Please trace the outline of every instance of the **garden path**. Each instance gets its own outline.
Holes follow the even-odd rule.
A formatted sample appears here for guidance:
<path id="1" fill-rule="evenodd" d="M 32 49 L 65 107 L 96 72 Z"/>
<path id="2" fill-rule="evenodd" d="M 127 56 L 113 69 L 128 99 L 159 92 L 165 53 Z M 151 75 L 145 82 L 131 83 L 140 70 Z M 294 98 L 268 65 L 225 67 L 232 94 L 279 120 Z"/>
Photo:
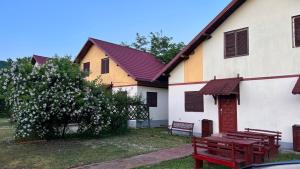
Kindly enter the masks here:
<path id="1" fill-rule="evenodd" d="M 115 160 L 107 162 L 97 163 L 83 166 L 74 168 L 72 169 L 130 169 L 142 166 L 157 164 L 162 162 L 176 159 L 184 157 L 191 155 L 193 151 L 191 143 L 187 145 L 181 146 L 179 147 L 161 150 L 154 152 L 131 157 L 129 158 Z"/>

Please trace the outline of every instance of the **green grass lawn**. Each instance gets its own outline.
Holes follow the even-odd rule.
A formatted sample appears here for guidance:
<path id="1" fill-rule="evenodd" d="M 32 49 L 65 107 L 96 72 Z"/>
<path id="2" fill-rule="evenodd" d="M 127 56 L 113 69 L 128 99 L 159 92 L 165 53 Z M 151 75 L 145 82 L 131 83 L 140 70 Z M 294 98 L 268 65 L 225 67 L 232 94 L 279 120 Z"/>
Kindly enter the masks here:
<path id="1" fill-rule="evenodd" d="M 3 127 L 11 127 L 11 125 L 9 121 L 9 119 L 4 118 L 0 118 L 0 128 Z"/>
<path id="2" fill-rule="evenodd" d="M 189 142 L 189 138 L 168 135 L 165 129 L 145 129 L 131 130 L 127 133 L 123 135 L 107 137 L 98 139 L 75 139 L 57 140 L 46 142 L 37 143 L 19 144 L 13 142 L 13 129 L 7 119 L 0 119 L 0 161 L 1 169 L 10 168 L 21 169 L 30 169 L 35 168 L 40 169 L 63 169 L 75 166 L 99 162 L 128 157 L 161 149 L 173 147 L 185 144 Z"/>
<path id="3" fill-rule="evenodd" d="M 174 160 L 163 162 L 159 164 L 151 166 L 147 166 L 138 168 L 136 169 L 193 169 L 194 167 L 194 161 L 192 157 L 187 157 L 185 158 Z M 269 162 L 287 161 L 292 160 L 300 160 L 300 154 L 286 153 L 280 153 L 276 158 Z M 219 166 L 205 163 L 204 166 L 205 169 L 228 169 L 227 167 Z"/>

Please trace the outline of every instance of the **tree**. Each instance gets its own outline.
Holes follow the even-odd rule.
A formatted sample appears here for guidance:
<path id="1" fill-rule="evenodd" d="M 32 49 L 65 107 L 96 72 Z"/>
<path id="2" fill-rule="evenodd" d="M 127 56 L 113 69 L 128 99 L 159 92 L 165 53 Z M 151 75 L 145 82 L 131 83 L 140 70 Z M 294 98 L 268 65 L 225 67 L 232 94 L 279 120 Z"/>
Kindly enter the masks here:
<path id="1" fill-rule="evenodd" d="M 146 51 L 147 51 L 147 47 L 149 43 L 149 42 L 145 36 L 141 35 L 138 33 L 136 35 L 136 42 L 132 43 L 132 47 L 133 47 L 139 50 Z"/>
<path id="2" fill-rule="evenodd" d="M 167 63 L 171 61 L 180 51 L 185 45 L 183 42 L 175 43 L 177 42 L 172 42 L 174 38 L 164 35 L 162 31 L 160 32 L 152 32 L 147 36 L 142 35 L 138 33 L 137 32 L 135 41 L 129 45 L 125 44 L 127 43 L 122 42 L 122 45 L 131 47 L 139 50 L 148 52 L 152 54 L 158 58 L 158 59 L 164 63 Z"/>
<path id="3" fill-rule="evenodd" d="M 8 62 L 4 61 L 0 61 L 0 69 L 8 67 Z"/>

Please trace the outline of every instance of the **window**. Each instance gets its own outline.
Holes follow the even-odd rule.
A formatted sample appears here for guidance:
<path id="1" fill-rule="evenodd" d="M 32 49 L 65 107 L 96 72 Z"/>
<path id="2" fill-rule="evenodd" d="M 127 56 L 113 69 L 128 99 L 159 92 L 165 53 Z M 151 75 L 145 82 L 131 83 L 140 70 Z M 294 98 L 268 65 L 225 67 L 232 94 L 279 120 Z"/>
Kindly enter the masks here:
<path id="1" fill-rule="evenodd" d="M 155 92 L 147 92 L 147 105 L 150 107 L 157 107 L 157 93 Z"/>
<path id="2" fill-rule="evenodd" d="M 188 112 L 204 112 L 204 102 L 203 95 L 199 94 L 199 92 L 195 92 L 194 91 L 190 92 L 185 92 L 185 111 Z"/>
<path id="3" fill-rule="evenodd" d="M 300 47 L 300 16 L 296 16 L 292 18 L 293 22 L 293 43 L 294 47 Z"/>
<path id="4" fill-rule="evenodd" d="M 249 43 L 248 32 L 248 28 L 244 28 L 244 29 L 235 30 L 235 31 L 226 32 L 224 35 L 224 50 L 225 54 L 224 55 L 225 59 L 228 58 L 243 56 L 248 55 L 249 53 Z"/>
<path id="5" fill-rule="evenodd" d="M 109 73 L 109 58 L 105 58 L 101 60 L 101 74 L 104 74 Z"/>
<path id="6" fill-rule="evenodd" d="M 83 64 L 83 70 L 86 75 L 87 77 L 90 72 L 90 62 L 87 62 Z"/>

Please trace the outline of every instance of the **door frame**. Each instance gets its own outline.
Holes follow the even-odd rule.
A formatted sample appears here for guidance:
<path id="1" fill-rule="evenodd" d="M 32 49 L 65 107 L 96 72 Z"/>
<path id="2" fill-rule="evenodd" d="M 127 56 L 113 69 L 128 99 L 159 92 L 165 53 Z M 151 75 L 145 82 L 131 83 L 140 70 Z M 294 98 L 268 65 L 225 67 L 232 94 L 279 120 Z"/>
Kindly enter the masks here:
<path id="1" fill-rule="evenodd" d="M 220 107 L 221 108 L 220 100 L 221 98 L 219 97 L 228 97 L 228 96 L 221 96 L 217 96 L 218 104 L 218 114 L 219 126 L 219 130 L 220 134 L 222 131 L 221 127 L 222 128 L 221 112 L 220 109 L 221 111 Z M 237 117 L 238 111 L 237 113 L 238 100 L 238 96 L 236 95 L 229 95 L 229 96 L 230 97 L 234 96 L 235 97 L 236 105 L 235 118 L 234 116 L 235 120 L 234 118 L 235 124 L 235 128 L 237 131 L 238 127 L 237 121 Z"/>

